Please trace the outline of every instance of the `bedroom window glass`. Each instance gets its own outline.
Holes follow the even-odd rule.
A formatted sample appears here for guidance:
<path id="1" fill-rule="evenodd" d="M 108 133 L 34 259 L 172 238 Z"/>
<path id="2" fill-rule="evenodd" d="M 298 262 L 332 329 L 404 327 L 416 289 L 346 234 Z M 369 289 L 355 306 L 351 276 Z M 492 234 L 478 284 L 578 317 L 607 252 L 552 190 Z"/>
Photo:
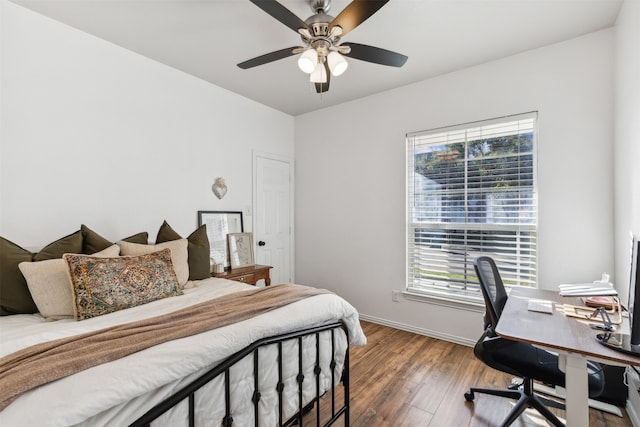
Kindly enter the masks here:
<path id="1" fill-rule="evenodd" d="M 536 112 L 455 126 L 407 134 L 407 291 L 448 300 L 481 301 L 482 297 L 473 266 L 473 259 L 481 254 L 495 258 L 505 286 L 537 286 L 537 201 L 536 178 Z"/>

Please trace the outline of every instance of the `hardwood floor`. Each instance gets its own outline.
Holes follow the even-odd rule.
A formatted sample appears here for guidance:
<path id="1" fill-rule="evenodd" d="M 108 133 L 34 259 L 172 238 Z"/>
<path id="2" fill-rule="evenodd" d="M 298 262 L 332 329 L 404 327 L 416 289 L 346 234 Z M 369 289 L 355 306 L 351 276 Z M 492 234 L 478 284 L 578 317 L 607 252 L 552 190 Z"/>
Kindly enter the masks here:
<path id="1" fill-rule="evenodd" d="M 474 403 L 466 402 L 463 396 L 470 386 L 496 387 L 501 388 L 507 385 L 512 377 L 487 367 L 475 358 L 471 348 L 367 322 L 361 322 L 368 340 L 367 346 L 351 348 L 351 427 L 411 426 L 499 426 L 514 403 L 508 399 L 477 394 Z M 607 427 L 627 427 L 632 425 L 623 409 L 624 418 L 592 409 L 590 413 L 590 426 Z M 534 411 L 529 408 L 512 426 L 544 426 L 549 424 Z M 564 410 L 551 409 L 559 418 L 564 419 Z"/>

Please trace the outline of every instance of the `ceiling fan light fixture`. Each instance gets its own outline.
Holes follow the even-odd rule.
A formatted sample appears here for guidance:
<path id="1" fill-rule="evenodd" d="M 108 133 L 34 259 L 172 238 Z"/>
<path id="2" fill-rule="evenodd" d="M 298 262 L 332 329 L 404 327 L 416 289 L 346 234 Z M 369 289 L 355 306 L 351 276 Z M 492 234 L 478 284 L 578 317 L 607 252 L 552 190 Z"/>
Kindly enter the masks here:
<path id="1" fill-rule="evenodd" d="M 314 83 L 316 92 L 320 94 L 328 91 L 331 77 L 341 75 L 348 69 L 348 63 L 345 57 L 387 66 L 402 67 L 408 58 L 398 53 L 368 45 L 350 42 L 345 45 L 341 44 L 343 38 L 382 8 L 390 0 L 353 0 L 335 17 L 328 15 L 332 0 L 306 0 L 314 14 L 304 21 L 282 4 L 284 0 L 249 0 L 254 4 L 275 19 L 299 35 L 303 44 L 267 53 L 237 64 L 240 69 L 247 69 L 293 56 L 298 56 L 297 60 L 300 70 L 310 75 L 310 81 Z"/>
<path id="2" fill-rule="evenodd" d="M 318 63 L 317 51 L 311 48 L 304 51 L 300 56 L 298 60 L 298 65 L 301 71 L 306 72 L 304 73 L 310 74 L 314 71 Z"/>
<path id="3" fill-rule="evenodd" d="M 327 72 L 325 66 L 321 63 L 317 63 L 317 64 L 314 70 L 310 75 L 310 82 L 313 83 L 326 83 L 327 81 Z"/>
<path id="4" fill-rule="evenodd" d="M 331 72 L 334 76 L 339 76 L 345 72 L 348 67 L 348 63 L 344 57 L 340 53 L 333 51 L 329 53 L 327 58 L 329 67 Z"/>

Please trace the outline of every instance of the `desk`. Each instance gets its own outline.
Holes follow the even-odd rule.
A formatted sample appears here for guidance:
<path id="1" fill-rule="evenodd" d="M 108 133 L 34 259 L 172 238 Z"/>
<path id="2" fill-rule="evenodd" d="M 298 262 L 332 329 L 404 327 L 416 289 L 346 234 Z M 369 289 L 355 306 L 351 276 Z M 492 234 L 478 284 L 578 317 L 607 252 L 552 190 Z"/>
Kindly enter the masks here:
<path id="1" fill-rule="evenodd" d="M 588 324 L 575 318 L 563 316 L 562 304 L 582 305 L 580 298 L 562 297 L 557 292 L 526 288 L 514 288 L 510 293 L 496 328 L 496 334 L 509 339 L 529 343 L 558 353 L 560 357 L 559 363 L 566 376 L 566 419 L 568 427 L 589 425 L 587 369 L 586 365 L 587 359 L 612 365 L 640 365 L 640 358 L 610 349 L 602 345 L 595 340 L 596 331 L 590 328 Z M 529 298 L 547 299 L 556 302 L 555 311 L 552 315 L 528 311 L 527 306 Z"/>

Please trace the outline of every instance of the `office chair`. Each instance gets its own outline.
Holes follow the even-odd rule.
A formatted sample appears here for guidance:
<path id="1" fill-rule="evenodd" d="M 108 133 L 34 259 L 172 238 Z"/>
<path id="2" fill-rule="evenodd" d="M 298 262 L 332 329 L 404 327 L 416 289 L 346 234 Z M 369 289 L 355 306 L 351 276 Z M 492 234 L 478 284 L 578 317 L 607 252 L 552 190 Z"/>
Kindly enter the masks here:
<path id="1" fill-rule="evenodd" d="M 558 355 L 533 346 L 527 343 L 510 340 L 498 336 L 494 331 L 508 297 L 497 267 L 493 259 L 485 255 L 474 259 L 474 267 L 481 286 L 486 308 L 484 321 L 485 331 L 475 345 L 474 352 L 476 357 L 491 368 L 522 378 L 522 383 L 513 385 L 506 389 L 471 388 L 464 396 L 467 401 L 473 401 L 475 393 L 482 393 L 514 399 L 518 401 L 501 425 L 509 426 L 529 407 L 534 408 L 555 426 L 565 426 L 546 406 L 564 408 L 563 404 L 534 394 L 533 389 L 534 379 L 548 385 L 565 386 L 565 374 L 558 368 Z M 604 374 L 600 365 L 594 362 L 587 362 L 588 371 L 589 397 L 597 397 L 604 390 Z"/>

